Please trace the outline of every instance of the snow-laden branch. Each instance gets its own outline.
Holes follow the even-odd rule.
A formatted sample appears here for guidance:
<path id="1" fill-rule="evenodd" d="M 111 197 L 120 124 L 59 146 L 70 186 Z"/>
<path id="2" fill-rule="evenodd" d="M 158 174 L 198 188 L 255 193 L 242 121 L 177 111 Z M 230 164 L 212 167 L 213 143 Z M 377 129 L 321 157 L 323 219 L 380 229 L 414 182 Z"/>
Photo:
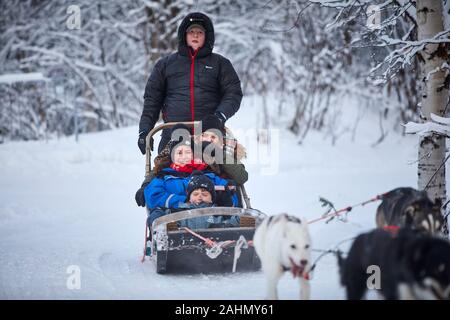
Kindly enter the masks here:
<path id="1" fill-rule="evenodd" d="M 411 64 L 413 58 L 429 44 L 450 43 L 450 29 L 441 32 L 431 38 L 418 41 L 409 41 L 391 38 L 386 35 L 382 36 L 378 39 L 382 42 L 374 45 L 380 47 L 402 45 L 402 47 L 394 50 L 379 64 L 370 70 L 370 73 L 373 74 L 387 64 L 387 69 L 383 73 L 382 80 L 386 80 L 396 66 L 399 66 L 403 68 Z"/>
<path id="2" fill-rule="evenodd" d="M 141 103 L 143 102 L 141 97 L 142 95 L 138 87 L 131 81 L 125 77 L 119 72 L 115 69 L 111 67 L 106 67 L 106 69 L 110 74 L 124 85 L 132 94 L 136 100 L 137 101 Z"/>
<path id="3" fill-rule="evenodd" d="M 412 6 L 407 6 L 406 14 L 409 19 L 416 25 L 417 25 L 417 18 L 416 9 L 414 5 L 410 5 Z M 394 3 L 398 4 L 400 6 L 404 7 L 410 3 L 410 4 L 414 4 L 413 3 L 411 0 L 394 0 Z"/>
<path id="4" fill-rule="evenodd" d="M 87 75 L 78 68 L 78 67 L 72 60 L 61 53 L 53 50 L 49 50 L 37 47 L 31 46 L 24 46 L 20 49 L 27 50 L 41 53 L 45 55 L 49 55 L 57 57 L 67 64 L 67 65 L 73 69 L 75 73 L 79 75 L 84 82 L 94 95 L 97 101 L 98 105 L 102 106 L 102 101 L 101 97 L 96 88 L 91 81 Z"/>
<path id="5" fill-rule="evenodd" d="M 442 135 L 446 137 L 450 137 L 450 118 L 441 117 L 435 114 L 431 113 L 430 115 L 432 121 L 430 121 L 423 123 L 409 122 L 404 125 L 406 134 L 417 134 L 420 136 L 429 136 L 435 134 Z"/>
<path id="6" fill-rule="evenodd" d="M 10 84 L 18 82 L 23 82 L 44 81 L 50 81 L 50 79 L 44 76 L 42 73 L 38 72 L 34 72 L 32 73 L 10 74 L 4 74 L 0 75 L 0 84 Z"/>
<path id="7" fill-rule="evenodd" d="M 369 5 L 374 2 L 371 0 L 309 0 L 309 2 L 319 4 L 325 7 L 338 8 L 336 9 L 350 7 L 358 7 L 356 6 L 362 7 L 368 5 Z M 390 0 L 386 2 L 392 2 L 392 0 Z"/>
<path id="8" fill-rule="evenodd" d="M 99 48 L 85 39 L 84 40 L 82 36 L 79 36 L 75 33 L 71 32 L 53 31 L 48 32 L 48 36 L 49 35 L 57 37 L 66 38 L 74 41 L 75 43 L 80 44 L 87 48 L 91 50 L 93 54 L 98 54 L 101 52 L 100 48 Z"/>

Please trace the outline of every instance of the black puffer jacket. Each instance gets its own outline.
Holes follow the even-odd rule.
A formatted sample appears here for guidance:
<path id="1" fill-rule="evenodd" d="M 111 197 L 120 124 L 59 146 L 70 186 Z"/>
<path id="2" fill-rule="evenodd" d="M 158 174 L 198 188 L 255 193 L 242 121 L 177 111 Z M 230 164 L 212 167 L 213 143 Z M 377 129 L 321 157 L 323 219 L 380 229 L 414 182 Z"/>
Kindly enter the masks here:
<path id="1" fill-rule="evenodd" d="M 188 15 L 184 18 L 178 30 L 178 51 L 159 60 L 156 64 L 149 78 L 145 89 L 144 100 L 144 107 L 139 126 L 140 132 L 149 132 L 154 126 L 162 110 L 164 122 L 201 120 L 207 115 L 212 114 L 216 111 L 222 112 L 228 119 L 236 113 L 240 106 L 242 98 L 242 92 L 239 78 L 230 61 L 219 54 L 212 53 L 215 38 L 212 22 L 206 15 L 196 12 Z M 204 46 L 199 50 L 196 56 L 192 58 L 192 49 L 187 47 L 186 40 L 186 29 L 193 23 L 202 24 L 206 30 Z M 191 71 L 193 71 L 193 84 L 191 80 Z M 193 88 L 193 96 L 190 94 Z"/>

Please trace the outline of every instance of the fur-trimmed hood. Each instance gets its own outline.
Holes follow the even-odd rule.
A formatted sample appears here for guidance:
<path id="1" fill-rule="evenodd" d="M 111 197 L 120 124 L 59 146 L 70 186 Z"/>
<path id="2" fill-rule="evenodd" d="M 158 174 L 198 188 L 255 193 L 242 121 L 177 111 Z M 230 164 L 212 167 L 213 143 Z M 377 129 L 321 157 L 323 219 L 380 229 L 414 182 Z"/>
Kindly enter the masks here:
<path id="1" fill-rule="evenodd" d="M 243 145 L 238 142 L 236 146 L 236 157 L 239 161 L 245 158 L 246 158 L 247 154 L 246 153 L 246 149 Z"/>

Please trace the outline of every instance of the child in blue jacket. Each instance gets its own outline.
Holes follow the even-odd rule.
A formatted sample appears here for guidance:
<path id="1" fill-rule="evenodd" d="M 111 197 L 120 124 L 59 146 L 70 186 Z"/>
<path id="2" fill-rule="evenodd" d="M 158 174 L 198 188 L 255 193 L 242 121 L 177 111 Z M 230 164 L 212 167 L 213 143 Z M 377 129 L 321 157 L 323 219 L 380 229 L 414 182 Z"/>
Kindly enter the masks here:
<path id="1" fill-rule="evenodd" d="M 149 228 L 155 219 L 171 212 L 168 209 L 181 209 L 186 207 L 186 202 L 192 205 L 196 203 L 188 201 L 191 194 L 187 192 L 188 188 L 188 184 L 192 177 L 192 173 L 198 174 L 199 170 L 203 170 L 207 168 L 206 164 L 193 161 L 192 145 L 191 141 L 187 140 L 183 143 L 174 144 L 171 151 L 173 161 L 169 168 L 165 168 L 158 172 L 157 176 L 144 190 L 144 194 L 146 202 L 151 211 L 147 221 Z M 213 186 L 227 186 L 229 181 L 219 177 L 213 173 L 204 171 L 199 173 L 208 178 Z M 235 193 L 227 205 L 234 206 L 238 206 L 238 199 Z"/>

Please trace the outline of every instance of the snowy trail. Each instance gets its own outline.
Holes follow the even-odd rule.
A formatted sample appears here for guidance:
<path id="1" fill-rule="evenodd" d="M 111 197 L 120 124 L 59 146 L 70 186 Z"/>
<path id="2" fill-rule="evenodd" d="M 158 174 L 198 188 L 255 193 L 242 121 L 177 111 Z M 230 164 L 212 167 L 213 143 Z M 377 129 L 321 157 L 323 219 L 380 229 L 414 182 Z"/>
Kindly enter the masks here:
<path id="1" fill-rule="evenodd" d="M 78 145 L 70 138 L 44 142 L 19 142 L 0 145 L 0 298 L 7 299 L 260 299 L 264 297 L 265 283 L 261 272 L 218 275 L 156 275 L 152 262 L 140 263 L 145 216 L 144 209 L 136 206 L 133 195 L 141 183 L 144 173 L 144 160 L 136 146 L 136 126 L 108 132 L 82 135 Z M 416 138 L 391 135 L 391 139 L 373 148 L 368 145 L 377 139 L 376 124 L 369 119 L 360 132 L 358 141 L 353 143 L 344 138 L 334 147 L 319 134 L 313 134 L 302 146 L 297 146 L 295 138 L 288 132 L 282 130 L 280 170 L 276 175 L 262 175 L 259 165 L 248 165 L 250 180 L 246 185 L 253 206 L 270 215 L 285 212 L 310 219 L 320 216 L 323 211 L 318 200 L 319 195 L 328 198 L 339 208 L 366 200 L 380 193 L 399 186 L 415 186 L 416 165 L 407 165 L 416 158 Z M 310 226 L 314 248 L 326 249 L 342 240 L 374 227 L 374 215 L 377 202 L 354 210 L 349 215 L 349 223 L 334 221 L 328 224 L 320 222 Z M 312 283 L 312 299 L 343 299 L 344 293 L 338 282 L 337 266 L 333 256 L 327 256 L 318 264 Z M 255 124 L 252 115 L 256 107 L 244 104 L 237 119 L 231 119 L 228 126 L 249 128 Z M 298 284 L 287 273 L 280 282 L 279 291 L 281 299 L 298 299 Z M 67 289 L 67 267 L 77 265 L 81 271 L 81 290 Z"/>

